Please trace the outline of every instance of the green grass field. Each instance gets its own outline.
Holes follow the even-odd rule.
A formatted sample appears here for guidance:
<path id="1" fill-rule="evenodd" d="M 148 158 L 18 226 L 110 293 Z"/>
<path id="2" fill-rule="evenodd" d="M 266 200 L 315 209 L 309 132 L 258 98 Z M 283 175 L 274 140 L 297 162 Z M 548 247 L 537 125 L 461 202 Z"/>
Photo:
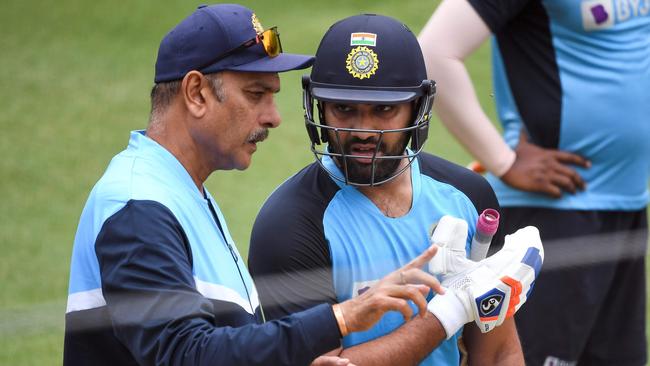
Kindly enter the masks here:
<path id="1" fill-rule="evenodd" d="M 130 2 L 65 0 L 56 2 L 5 0 L 0 5 L 0 138 L 0 191 L 3 195 L 0 214 L 0 365 L 50 365 L 62 363 L 63 325 L 71 248 L 79 215 L 90 189 L 103 172 L 111 157 L 125 147 L 131 130 L 145 128 L 149 110 L 149 94 L 158 44 L 165 32 L 193 10 L 198 3 L 183 1 L 156 2 L 148 0 Z M 274 187 L 312 159 L 303 125 L 300 95 L 300 71 L 282 75 L 282 90 L 277 99 L 284 122 L 258 150 L 251 168 L 244 172 L 217 172 L 206 183 L 224 212 L 242 255 L 246 257 L 251 225 L 260 206 Z M 400 19 L 418 33 L 438 1 L 427 4 L 419 0 L 391 1 L 358 1 L 330 0 L 313 2 L 293 1 L 240 1 L 255 10 L 264 27 L 279 25 L 285 52 L 314 54 L 320 38 L 330 24 L 346 16 L 366 12 L 390 15 Z M 468 61 L 481 101 L 493 117 L 488 48 L 484 47 Z M 461 164 L 470 162 L 469 156 L 438 123 L 433 122 L 427 150 Z"/>

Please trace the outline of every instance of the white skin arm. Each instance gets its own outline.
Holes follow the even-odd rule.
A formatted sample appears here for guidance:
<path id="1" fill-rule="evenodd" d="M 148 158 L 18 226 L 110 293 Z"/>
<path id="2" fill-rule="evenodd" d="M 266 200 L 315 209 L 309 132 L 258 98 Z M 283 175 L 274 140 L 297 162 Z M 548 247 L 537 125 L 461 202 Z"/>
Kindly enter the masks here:
<path id="1" fill-rule="evenodd" d="M 474 157 L 478 159 L 487 170 L 498 176 L 503 175 L 512 165 L 515 160 L 515 153 L 505 142 L 482 109 L 467 71 L 464 65 L 464 59 L 476 50 L 491 34 L 487 26 L 466 0 L 448 0 L 441 3 L 423 29 L 419 36 L 419 40 L 426 62 L 429 77 L 437 82 L 438 86 L 434 108 L 446 127 Z"/>
<path id="2" fill-rule="evenodd" d="M 570 152 L 542 148 L 528 142 L 526 134 L 522 131 L 516 150 L 512 150 L 505 142 L 482 109 L 477 98 L 470 78 L 464 65 L 463 60 L 480 46 L 490 36 L 490 30 L 478 14 L 466 0 L 448 0 L 442 2 L 424 28 L 419 37 L 430 78 L 436 80 L 438 86 L 438 95 L 434 107 L 446 127 L 476 159 L 480 161 L 487 170 L 499 177 L 506 183 L 520 190 L 542 193 L 551 197 L 560 198 L 564 192 L 574 193 L 585 188 L 585 182 L 572 165 L 588 168 L 591 162 L 580 156 Z"/>

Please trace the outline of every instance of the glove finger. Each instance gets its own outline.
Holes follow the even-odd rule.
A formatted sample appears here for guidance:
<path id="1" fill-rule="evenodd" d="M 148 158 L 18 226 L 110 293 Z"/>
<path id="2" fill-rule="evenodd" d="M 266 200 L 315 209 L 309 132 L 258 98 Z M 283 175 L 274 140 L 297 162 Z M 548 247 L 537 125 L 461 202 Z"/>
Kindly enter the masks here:
<path id="1" fill-rule="evenodd" d="M 537 276 L 543 262 L 544 253 L 542 244 L 539 235 L 539 231 L 534 227 L 530 226 L 519 230 L 514 234 L 506 236 L 504 247 L 498 252 L 486 259 L 480 262 L 498 273 L 502 273 L 504 268 L 508 268 L 511 265 L 521 263 L 527 264 L 533 268 Z"/>
<path id="2" fill-rule="evenodd" d="M 467 268 L 462 263 L 456 264 L 459 260 L 461 261 L 465 259 L 466 255 L 465 247 L 468 233 L 468 226 L 466 221 L 449 215 L 445 215 L 440 219 L 435 228 L 431 237 L 431 243 L 438 245 L 440 248 L 438 254 L 429 263 L 429 271 L 433 274 L 447 274 L 453 272 L 457 272 L 462 268 Z"/>
<path id="3" fill-rule="evenodd" d="M 536 248 L 540 251 L 542 260 L 544 256 L 544 252 L 542 242 L 540 236 L 539 231 L 536 227 L 532 226 L 528 226 L 518 230 L 512 234 L 506 235 L 504 243 L 504 249 L 507 248 L 510 250 L 517 252 L 524 250 L 524 248 L 532 247 Z"/>
<path id="4" fill-rule="evenodd" d="M 508 317 L 512 316 L 527 300 L 532 290 L 537 273 L 532 267 L 524 263 L 520 263 L 519 265 L 514 265 L 505 271 L 501 279 L 505 283 L 509 285 L 512 289 L 512 296 L 509 307 Z"/>
<path id="5" fill-rule="evenodd" d="M 465 220 L 448 215 L 443 215 L 439 221 L 431 237 L 431 242 L 441 247 L 447 247 L 453 250 L 460 250 L 464 252 L 468 233 L 468 225 Z"/>
<path id="6" fill-rule="evenodd" d="M 447 277 L 455 275 L 475 267 L 478 262 L 471 261 L 464 256 L 465 252 L 460 254 L 447 248 L 439 248 L 438 252 L 434 258 L 433 257 L 429 263 L 429 272 L 434 275 L 442 275 L 442 279 L 444 282 Z"/>

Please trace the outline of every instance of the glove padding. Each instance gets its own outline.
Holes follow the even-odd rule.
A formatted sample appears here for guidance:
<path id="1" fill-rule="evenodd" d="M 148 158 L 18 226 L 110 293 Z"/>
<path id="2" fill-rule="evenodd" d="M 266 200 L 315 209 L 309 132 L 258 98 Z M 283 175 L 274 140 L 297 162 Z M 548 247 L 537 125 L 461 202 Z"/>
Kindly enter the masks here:
<path id="1" fill-rule="evenodd" d="M 544 254 L 538 230 L 531 226 L 519 230 L 513 234 L 506 236 L 504 246 L 501 250 L 492 256 L 479 262 L 474 262 L 466 258 L 464 247 L 467 236 L 467 223 L 463 220 L 447 216 L 441 219 L 432 237 L 432 241 L 441 247 L 429 264 L 430 271 L 441 276 L 442 285 L 448 289 L 446 295 L 437 295 L 428 303 L 428 308 L 441 322 L 449 338 L 455 334 L 463 325 L 473 320 L 484 334 L 502 324 L 505 319 L 512 316 L 526 301 L 541 267 Z M 442 253 L 442 258 L 435 259 Z"/>
<path id="2" fill-rule="evenodd" d="M 510 235 L 506 235 L 503 248 L 493 255 L 478 263 L 488 267 L 494 272 L 499 274 L 499 279 L 504 283 L 508 284 L 513 290 L 513 295 L 509 301 L 507 317 L 512 317 L 526 301 L 533 288 L 536 279 L 541 269 L 544 258 L 544 251 L 538 229 L 533 226 L 527 226 Z"/>
<path id="3" fill-rule="evenodd" d="M 439 247 L 437 253 L 429 262 L 429 273 L 441 276 L 443 281 L 446 276 L 459 273 L 474 267 L 476 263 L 466 258 L 466 252 L 465 248 L 468 235 L 468 226 L 467 221 L 448 215 L 442 217 L 434 228 L 430 240 L 431 244 L 435 244 Z"/>

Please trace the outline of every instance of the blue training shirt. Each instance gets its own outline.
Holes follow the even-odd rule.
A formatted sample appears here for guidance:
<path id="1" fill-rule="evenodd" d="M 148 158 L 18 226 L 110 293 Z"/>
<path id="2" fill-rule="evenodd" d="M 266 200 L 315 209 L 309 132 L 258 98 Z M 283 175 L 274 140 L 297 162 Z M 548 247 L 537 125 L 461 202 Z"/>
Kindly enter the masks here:
<path id="1" fill-rule="evenodd" d="M 204 187 L 202 194 L 184 167 L 169 151 L 139 131 L 131 133 L 128 148 L 113 158 L 105 173 L 92 190 L 81 216 L 73 248 L 65 332 L 64 365 L 140 365 L 145 364 L 180 365 L 308 365 L 315 357 L 338 346 L 341 334 L 330 306 L 325 304 L 284 319 L 263 324 L 256 289 L 240 255 L 237 251 L 219 207 Z"/>
<path id="2" fill-rule="evenodd" d="M 494 34 L 493 51 L 493 73 L 498 115 L 503 125 L 506 142 L 513 147 L 517 145 L 520 131 L 525 128 L 534 143 L 546 148 L 555 148 L 580 155 L 593 162 L 590 169 L 576 168 L 587 184 L 585 191 L 574 194 L 564 193 L 560 199 L 514 189 L 493 176 L 489 177 L 502 206 L 526 206 L 584 210 L 638 210 L 647 205 L 649 199 L 648 188 L 650 173 L 650 31 L 650 0 L 468 0 Z"/>
<path id="3" fill-rule="evenodd" d="M 474 232 L 479 212 L 486 208 L 499 208 L 493 191 L 483 178 L 466 169 L 423 152 L 414 162 L 411 168 L 413 198 L 411 210 L 404 216 L 397 218 L 386 217 L 369 199 L 354 187 L 333 180 L 315 162 L 286 181 L 272 193 L 263 206 L 254 225 L 249 253 L 249 266 L 257 284 L 265 314 L 271 318 L 278 318 L 307 308 L 322 301 L 333 303 L 344 301 L 358 295 L 374 282 L 409 262 L 429 247 L 430 227 L 446 214 L 465 219 L 469 223 L 468 250 Z M 389 312 L 373 327 L 367 331 L 348 335 L 343 340 L 343 346 L 348 347 L 371 340 L 391 332 L 404 323 L 401 313 Z M 459 353 L 456 336 L 442 343 L 423 361 L 422 365 L 459 365 Z M 323 161 L 331 171 L 341 172 L 328 156 Z M 501 233 L 492 241 L 501 243 Z M 411 304 L 415 314 L 417 309 Z"/>

